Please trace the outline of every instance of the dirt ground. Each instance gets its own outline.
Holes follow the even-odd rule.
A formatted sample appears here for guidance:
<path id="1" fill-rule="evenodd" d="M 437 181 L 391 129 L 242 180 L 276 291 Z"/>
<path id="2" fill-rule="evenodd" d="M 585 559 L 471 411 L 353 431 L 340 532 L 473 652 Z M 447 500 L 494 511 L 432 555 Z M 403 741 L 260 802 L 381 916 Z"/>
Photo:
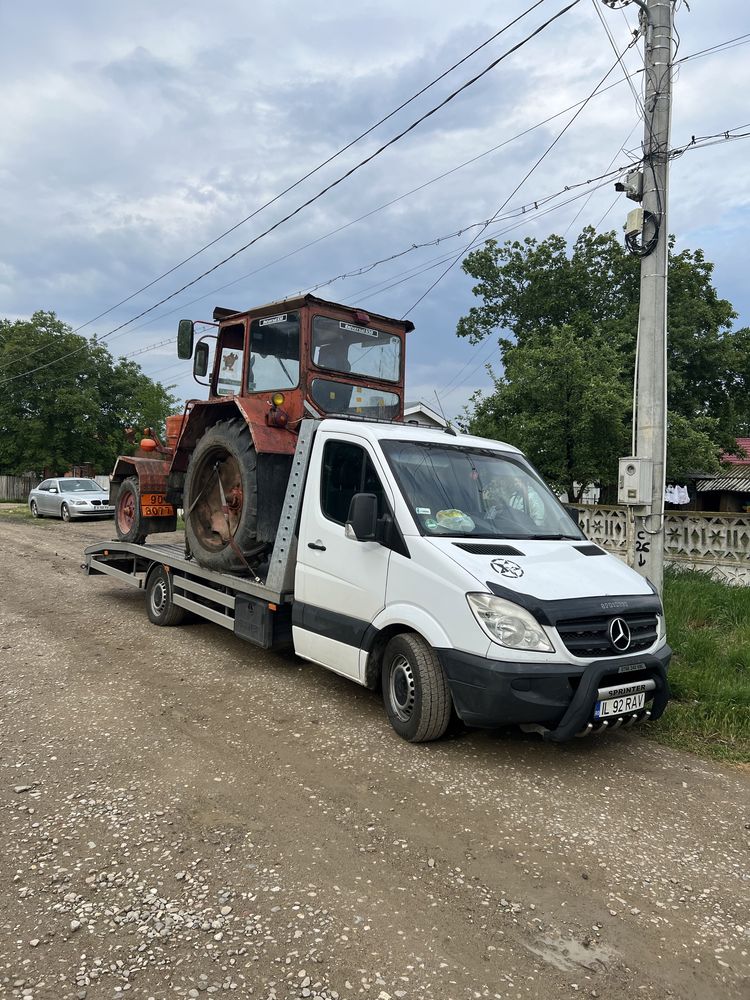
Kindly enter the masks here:
<path id="1" fill-rule="evenodd" d="M 141 593 L 108 577 L 87 577 L 81 569 L 85 544 L 112 537 L 112 523 L 25 521 L 0 517 L 0 995 L 37 998 L 190 997 L 219 994 L 282 1000 L 298 997 L 451 1000 L 547 997 L 744 999 L 750 996 L 750 773 L 656 747 L 633 731 L 557 747 L 517 734 L 468 733 L 433 745 L 409 746 L 388 727 L 379 697 L 298 658 L 261 652 L 208 622 L 161 629 L 148 623 Z"/>

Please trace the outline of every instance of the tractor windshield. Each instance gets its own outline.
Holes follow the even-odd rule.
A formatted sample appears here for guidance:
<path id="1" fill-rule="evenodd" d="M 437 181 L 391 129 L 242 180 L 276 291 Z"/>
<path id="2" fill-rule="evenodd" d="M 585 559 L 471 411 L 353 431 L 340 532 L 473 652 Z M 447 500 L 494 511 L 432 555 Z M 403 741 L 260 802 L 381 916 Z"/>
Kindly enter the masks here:
<path id="1" fill-rule="evenodd" d="M 299 382 L 300 356 L 300 330 L 299 313 L 285 313 L 253 320 L 250 327 L 250 355 L 247 373 L 247 389 L 251 392 L 287 389 L 297 386 Z"/>
<path id="2" fill-rule="evenodd" d="M 367 326 L 361 326 L 324 316 L 314 316 L 312 328 L 312 360 L 317 367 L 337 372 L 350 373 L 370 379 L 398 382 L 400 377 L 401 361 L 401 342 L 399 337 Z"/>

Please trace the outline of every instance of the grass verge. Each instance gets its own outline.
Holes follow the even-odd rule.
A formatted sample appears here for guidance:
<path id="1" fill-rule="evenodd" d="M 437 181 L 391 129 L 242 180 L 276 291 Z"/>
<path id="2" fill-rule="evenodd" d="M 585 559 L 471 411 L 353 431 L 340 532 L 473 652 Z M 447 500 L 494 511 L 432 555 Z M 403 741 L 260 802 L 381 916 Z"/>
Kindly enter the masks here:
<path id="1" fill-rule="evenodd" d="M 674 651 L 669 677 L 673 697 L 663 717 L 652 726 L 644 727 L 643 733 L 658 742 L 726 761 L 750 762 L 750 588 L 729 585 L 713 580 L 705 573 L 668 570 L 665 575 L 664 599 L 668 640 Z"/>
<path id="2" fill-rule="evenodd" d="M 0 501 L 0 517 L 11 517 L 17 519 L 31 519 L 32 515 L 27 504 L 22 502 L 6 501 Z"/>

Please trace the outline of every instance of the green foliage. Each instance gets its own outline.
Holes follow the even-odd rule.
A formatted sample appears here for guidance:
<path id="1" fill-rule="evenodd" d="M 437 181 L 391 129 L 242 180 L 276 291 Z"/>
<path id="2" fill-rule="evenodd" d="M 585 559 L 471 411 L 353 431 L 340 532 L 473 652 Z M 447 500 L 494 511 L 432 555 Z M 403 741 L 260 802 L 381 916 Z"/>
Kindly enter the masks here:
<path id="1" fill-rule="evenodd" d="M 508 441 L 532 440 L 527 431 L 533 424 L 539 433 L 550 432 L 558 454 L 536 459 L 544 475 L 555 483 L 596 470 L 594 479 L 608 485 L 616 481 L 617 457 L 629 450 L 631 404 L 622 406 L 623 399 L 631 397 L 638 323 L 640 260 L 629 255 L 614 232 L 599 234 L 587 227 L 569 250 L 564 238 L 554 234 L 541 242 L 531 238 L 499 245 L 493 240 L 465 258 L 463 269 L 478 282 L 472 291 L 482 301 L 458 322 L 457 334 L 477 343 L 489 336 L 499 337 L 504 374 L 496 380 L 492 397 L 474 396 L 473 409 L 464 422 L 471 431 L 482 434 L 503 426 Z M 713 267 L 700 250 L 670 254 L 669 291 L 668 376 L 669 393 L 668 474 L 679 479 L 685 472 L 711 472 L 718 468 L 718 454 L 750 425 L 750 330 L 730 331 L 735 314 L 729 301 L 719 298 L 711 283 Z M 580 444 L 566 435 L 585 432 L 586 418 L 542 413 L 561 404 L 566 381 L 572 381 L 581 403 L 593 408 L 594 440 Z M 538 456 L 545 446 L 541 441 L 527 450 Z M 597 461 L 588 453 L 589 447 L 602 453 Z M 613 410 L 604 414 L 603 401 L 610 401 Z M 558 370 L 561 364 L 572 369 L 568 376 Z M 565 352 L 559 351 L 564 330 Z M 584 387 L 587 366 L 589 389 Z"/>
<path id="2" fill-rule="evenodd" d="M 618 349 L 598 336 L 584 342 L 569 325 L 544 332 L 534 331 L 525 336 L 523 345 L 509 346 L 505 352 L 504 376 L 495 379 L 495 392 L 486 399 L 476 399 L 476 408 L 470 423 L 471 432 L 512 443 L 526 453 L 555 488 L 578 500 L 573 483 L 583 484 L 602 478 L 626 447 L 625 417 L 630 403 L 630 394 L 617 377 L 612 377 L 623 365 Z"/>
<path id="3" fill-rule="evenodd" d="M 750 588 L 729 586 L 698 572 L 666 570 L 664 596 L 668 641 L 675 651 L 669 676 L 673 699 L 661 720 L 643 731 L 650 737 L 664 743 L 726 759 L 742 761 L 750 761 Z"/>
<path id="4" fill-rule="evenodd" d="M 123 431 L 130 426 L 151 426 L 162 434 L 166 417 L 177 401 L 165 388 L 146 377 L 137 364 L 123 359 L 115 360 L 104 344 L 77 335 L 51 312 L 38 311 L 27 321 L 0 320 L 0 381 L 59 357 L 62 362 L 5 383 L 0 394 L 0 471 L 7 473 L 63 473 L 73 464 L 88 462 L 104 473 L 111 469 L 117 455 L 129 450 Z"/>

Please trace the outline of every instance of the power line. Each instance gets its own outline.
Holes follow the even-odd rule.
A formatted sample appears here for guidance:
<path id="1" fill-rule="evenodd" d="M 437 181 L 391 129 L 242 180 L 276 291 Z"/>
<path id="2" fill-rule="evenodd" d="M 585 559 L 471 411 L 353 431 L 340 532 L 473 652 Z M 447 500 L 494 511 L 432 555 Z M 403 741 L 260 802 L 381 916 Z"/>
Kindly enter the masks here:
<path id="1" fill-rule="evenodd" d="M 368 212 L 289 252 L 233 280 L 158 316 L 134 328 L 137 331 L 247 279 L 339 233 L 439 181 L 463 168 L 525 136 L 548 123 L 580 106 L 585 101 L 581 100 L 531 126 L 499 144 L 486 150 Z M 715 54 L 750 42 L 750 32 L 689 54 L 676 62 L 681 64 L 706 55 Z M 599 97 L 628 80 L 640 75 L 645 70 L 639 69 L 606 87 L 599 90 L 595 96 Z M 0 372 L 47 349 L 40 347 L 21 358 L 8 360 Z M 611 205 L 600 222 L 608 215 L 617 200 Z M 156 349 L 156 344 L 142 350 Z"/>
<path id="2" fill-rule="evenodd" d="M 520 181 L 516 187 L 500 206 L 493 217 L 493 221 L 506 205 L 549 154 L 587 106 L 590 101 L 621 61 L 620 55 L 584 102 Z M 481 235 L 481 231 L 456 257 L 449 265 L 403 315 L 402 319 L 409 315 L 431 292 L 443 279 L 467 251 L 471 248 Z"/>
<path id="3" fill-rule="evenodd" d="M 677 158 L 692 150 L 727 142 L 750 137 L 750 122 L 749 123 L 719 132 L 704 136 L 693 136 L 690 141 L 681 146 L 671 149 L 668 154 L 672 158 Z M 597 181 L 602 181 L 600 187 L 606 186 L 606 179 L 614 175 L 621 173 L 623 168 L 617 168 L 595 178 L 572 185 L 568 185 L 555 195 L 550 195 L 531 204 L 542 205 L 562 193 L 574 190 L 578 187 L 586 186 Z M 59 362 L 72 357 L 87 347 L 91 346 L 91 342 L 88 341 L 79 348 L 55 359 L 54 361 L 0 381 L 0 387 L 19 378 L 47 368 L 52 364 Z M 527 218 L 535 211 L 534 209 L 528 210 L 522 211 L 516 217 L 519 221 L 514 225 L 493 234 L 488 240 L 504 234 L 517 228 Z M 568 204 L 572 201 L 586 196 L 586 192 L 583 192 L 568 201 L 561 204 L 550 207 L 538 212 L 534 217 L 539 218 Z M 442 255 L 437 261 L 422 270 L 418 270 L 418 273 L 424 273 L 424 270 L 429 270 L 445 262 L 453 257 L 452 253 L 449 255 Z M 163 346 L 164 342 L 145 348 L 136 353 L 145 353 L 149 350 L 154 349 L 158 346 Z M 398 281 L 388 285 L 380 290 L 383 291 L 403 282 Z M 318 284 L 317 288 L 322 284 L 328 284 L 338 279 L 333 277 L 330 281 Z M 490 222 L 497 222 L 498 218 L 492 218 Z M 172 338 L 165 342 L 170 343 Z M 412 277 L 417 276 L 417 274 L 409 276 Z M 633 164 L 628 164 L 629 168 Z M 476 225 L 486 225 L 484 223 Z M 434 244 L 434 240 L 429 242 Z M 466 251 L 461 250 L 462 254 Z M 749 131 L 740 131 L 741 129 Z M 379 286 L 384 283 L 378 283 Z M 96 343 L 100 343 L 97 339 Z M 413 248 L 418 248 L 413 245 Z"/>
<path id="4" fill-rule="evenodd" d="M 519 42 L 502 54 L 472 78 L 466 81 L 439 103 L 346 172 L 303 203 L 248 242 L 178 289 L 97 339 L 102 341 L 156 309 L 161 305 L 175 297 L 239 255 L 301 212 L 396 143 L 478 81 L 508 57 L 520 49 L 566 13 L 578 4 L 581 0 L 572 1 Z M 3 381 L 0 385 L 55 364 L 61 359 L 54 359 L 24 373 L 20 373 Z M 68 357 L 85 349 L 85 344 L 76 350 L 68 353 Z"/>
<path id="5" fill-rule="evenodd" d="M 234 225 L 144 286 L 75 329 L 74 332 L 78 332 L 150 288 L 164 278 L 168 276 L 203 252 L 216 244 L 279 200 L 336 159 L 420 97 L 427 91 L 541 5 L 546 0 L 537 0 L 530 7 L 460 59 L 397 107 L 346 144 L 337 151 Z"/>

